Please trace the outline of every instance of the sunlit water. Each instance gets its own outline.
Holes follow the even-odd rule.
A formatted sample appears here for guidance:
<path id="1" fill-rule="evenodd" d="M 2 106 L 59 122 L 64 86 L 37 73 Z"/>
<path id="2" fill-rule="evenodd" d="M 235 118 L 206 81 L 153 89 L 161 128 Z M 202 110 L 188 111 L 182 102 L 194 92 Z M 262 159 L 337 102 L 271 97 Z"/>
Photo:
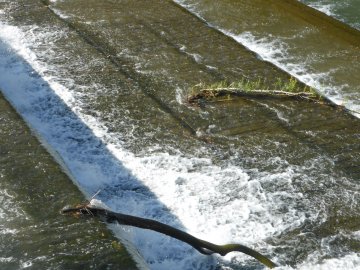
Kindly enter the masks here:
<path id="1" fill-rule="evenodd" d="M 328 0 L 303 0 L 302 2 L 311 6 L 317 9 L 346 23 L 360 30 L 360 2 L 357 0 L 346 0 L 342 1 Z"/>
<path id="2" fill-rule="evenodd" d="M 264 60 L 272 63 L 304 82 L 314 87 L 320 92 L 338 104 L 343 105 L 352 110 L 355 115 L 359 116 L 360 106 L 359 102 L 360 98 L 360 81 L 357 75 L 360 71 L 359 59 L 360 51 L 360 35 L 357 30 L 349 36 L 345 31 L 331 29 L 336 29 L 330 22 L 322 21 L 317 21 L 313 19 L 316 14 L 307 15 L 308 11 L 304 10 L 292 1 L 270 1 L 270 3 L 260 0 L 250 2 L 242 1 L 224 1 L 213 4 L 208 1 L 176 0 L 176 2 L 188 9 L 211 26 L 226 34 L 256 53 Z M 318 31 L 325 28 L 330 31 Z M 354 4 L 355 11 L 358 4 Z"/>
<path id="3" fill-rule="evenodd" d="M 113 245 L 116 240 L 108 231 L 104 225 L 94 220 L 86 220 L 72 219 L 58 214 L 60 209 L 67 204 L 74 204 L 84 200 L 78 189 L 71 182 L 26 126 L 21 119 L 0 94 L 0 250 L 0 268 L 8 270 L 29 269 L 92 269 L 137 269 L 125 250 L 119 245 Z M 121 262 L 122 268 L 118 267 Z"/>
<path id="4" fill-rule="evenodd" d="M 234 24 L 224 28 L 220 23 L 229 24 L 224 13 L 236 10 L 220 5 L 222 14 L 212 13 L 216 8 L 203 1 L 191 4 L 181 1 L 195 16 L 171 2 L 125 1 L 120 5 L 115 1 L 51 1 L 52 12 L 36 1 L 25 1 L 27 10 L 21 9 L 21 2 L 0 2 L 4 9 L 1 13 L 0 88 L 29 125 L 37 132 L 53 155 L 83 192 L 89 197 L 100 189 L 98 199 L 114 210 L 158 220 L 183 229 L 201 238 L 218 243 L 238 242 L 251 246 L 272 258 L 281 265 L 280 269 L 355 269 L 360 266 L 359 247 L 359 122 L 357 118 L 326 106 L 288 101 L 283 102 L 244 100 L 215 104 L 202 110 L 187 107 L 183 98 L 188 87 L 200 81 L 212 81 L 226 78 L 234 79 L 244 74 L 249 77 L 286 77 L 286 73 L 261 60 L 267 60 L 313 85 L 325 84 L 318 90 L 337 100 L 347 97 L 351 109 L 357 110 L 357 91 L 343 92 L 344 75 L 337 82 L 331 75 L 333 66 L 324 60 L 316 70 L 317 53 L 301 62 L 305 55 L 291 53 L 297 49 L 270 35 L 262 36 L 267 28 L 261 26 L 262 14 L 256 20 L 259 24 L 249 25 L 246 32 L 235 32 Z M 138 262 L 144 261 L 149 269 L 262 269 L 261 265 L 244 255 L 233 253 L 224 258 L 203 256 L 189 246 L 155 233 L 112 225 L 113 231 L 125 242 Z M 334 62 L 343 63 L 356 52 L 356 46 L 341 42 L 339 50 L 344 50 Z M 14 203 L 3 188 L 4 201 L 8 204 Z M 267 15 L 269 11 L 258 4 L 253 6 Z M 239 42 L 258 54 L 249 53 Z M 200 15 L 211 27 L 195 17 Z M 356 85 L 358 78 L 353 78 L 350 85 Z M 338 52 L 328 47 L 330 55 Z M 353 63 L 354 74 L 359 63 Z"/>

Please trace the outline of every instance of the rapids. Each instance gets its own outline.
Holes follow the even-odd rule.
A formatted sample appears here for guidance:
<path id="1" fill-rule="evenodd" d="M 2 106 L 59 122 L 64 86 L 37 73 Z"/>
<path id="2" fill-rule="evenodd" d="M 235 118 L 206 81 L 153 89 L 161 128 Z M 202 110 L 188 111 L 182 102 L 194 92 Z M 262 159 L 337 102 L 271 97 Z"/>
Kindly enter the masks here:
<path id="1" fill-rule="evenodd" d="M 29 182 L 52 189 L 51 194 L 57 197 L 71 189 L 72 201 L 81 199 L 71 180 L 88 199 L 100 189 L 97 199 L 113 210 L 160 221 L 184 230 L 200 238 L 216 243 L 238 242 L 251 247 L 270 257 L 285 269 L 359 269 L 360 194 L 359 181 L 360 155 L 359 86 L 359 48 L 356 35 L 350 30 L 343 35 L 335 26 L 328 31 L 298 13 L 297 7 L 291 10 L 273 0 L 269 6 L 262 1 L 152 1 L 79 0 L 73 1 L 1 0 L 0 7 L 0 90 L 67 175 L 55 169 L 62 177 L 61 183 L 51 181 L 52 169 L 37 178 L 30 175 Z M 204 256 L 185 244 L 157 233 L 111 224 L 110 229 L 128 249 L 139 268 L 160 269 L 263 269 L 256 261 L 242 254 L 233 253 L 224 257 Z M 197 83 L 246 78 L 288 79 L 291 75 L 315 87 L 320 93 L 352 110 L 352 114 L 329 106 L 291 100 L 280 101 L 269 99 L 258 100 L 249 98 L 209 104 L 202 108 L 191 108 L 185 102 L 190 87 Z M 10 195 L 11 179 L 0 172 L 1 186 L 0 199 L 5 202 L 0 210 L 0 221 L 9 218 L 4 214 L 10 206 L 16 210 L 10 215 L 30 218 L 35 214 L 21 206 L 21 196 Z M 135 267 L 112 255 L 101 257 L 110 251 L 97 243 L 95 249 L 83 247 L 81 251 L 86 254 L 97 254 L 91 265 L 98 267 L 96 260 L 111 269 Z M 1 268 L 27 261 L 14 250 L 0 259 Z M 60 260 L 56 265 L 40 247 L 36 255 L 44 268 L 53 269 L 67 264 Z M 0 232 L 13 233 L 23 229 L 22 224 L 10 225 L 4 222 Z M 73 231 L 65 234 L 70 240 L 78 230 L 86 235 L 78 219 Z M 29 148 L 30 156 L 24 156 L 24 165 L 36 160 L 37 152 Z M 11 171 L 15 162 L 1 163 L 1 171 Z M 74 245 L 65 242 L 61 247 L 66 254 L 74 250 Z M 5 145 L 11 145 L 9 131 L 0 136 Z M 61 196 L 57 203 L 48 202 L 53 210 L 68 198 Z M 34 191 L 20 194 L 30 194 L 39 205 L 44 205 Z M 85 258 L 79 252 L 69 259 L 73 263 Z M 4 130 L 11 130 L 11 121 L 3 122 Z M 4 159 L 10 155 L 8 150 L 0 152 Z M 101 238 L 95 234 L 86 243 Z M 35 259 L 26 267 L 37 267 Z M 48 246 L 45 236 L 40 246 Z M 0 254 L 5 253 L 6 247 L 1 245 Z M 36 219 L 33 226 L 43 226 Z M 72 222 L 59 218 L 58 222 Z M 35 179 L 48 184 L 39 184 Z"/>

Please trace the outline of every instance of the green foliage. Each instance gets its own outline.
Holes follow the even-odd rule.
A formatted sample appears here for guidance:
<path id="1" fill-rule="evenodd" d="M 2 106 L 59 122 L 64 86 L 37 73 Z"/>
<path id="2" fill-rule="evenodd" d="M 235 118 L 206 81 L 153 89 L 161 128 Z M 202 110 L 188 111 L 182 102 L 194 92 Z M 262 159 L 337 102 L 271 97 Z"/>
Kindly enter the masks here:
<path id="1" fill-rule="evenodd" d="M 218 101 L 232 100 L 233 96 L 242 96 L 246 95 L 254 97 L 266 96 L 271 97 L 283 97 L 296 98 L 308 100 L 315 102 L 322 102 L 322 97 L 312 88 L 302 84 L 295 78 L 292 77 L 285 81 L 279 78 L 278 78 L 273 82 L 269 82 L 260 78 L 256 80 L 241 79 L 240 81 L 230 82 L 226 81 L 222 81 L 210 84 L 206 84 L 202 82 L 196 85 L 190 89 L 187 98 L 187 102 L 190 104 L 199 104 L 199 100 L 212 100 L 221 97 Z"/>
<path id="2" fill-rule="evenodd" d="M 290 76 L 289 80 L 285 81 L 281 78 L 277 78 L 274 83 L 270 83 L 265 80 L 260 78 L 256 80 L 251 80 L 243 78 L 241 80 L 232 82 L 224 81 L 217 82 L 210 84 L 206 84 L 202 82 L 192 87 L 189 94 L 193 95 L 204 89 L 208 90 L 231 89 L 237 89 L 240 91 L 250 92 L 256 90 L 274 90 L 287 92 L 292 93 L 297 93 L 301 92 L 310 93 L 317 97 L 316 90 L 308 86 L 304 86 L 300 84 L 296 78 Z"/>
<path id="3" fill-rule="evenodd" d="M 300 92 L 298 91 L 302 88 L 300 86 L 299 88 L 298 81 L 293 77 L 292 77 L 287 81 L 285 81 L 285 82 L 278 78 L 274 84 L 275 89 L 278 89 L 283 91 L 295 93 L 296 92 Z"/>

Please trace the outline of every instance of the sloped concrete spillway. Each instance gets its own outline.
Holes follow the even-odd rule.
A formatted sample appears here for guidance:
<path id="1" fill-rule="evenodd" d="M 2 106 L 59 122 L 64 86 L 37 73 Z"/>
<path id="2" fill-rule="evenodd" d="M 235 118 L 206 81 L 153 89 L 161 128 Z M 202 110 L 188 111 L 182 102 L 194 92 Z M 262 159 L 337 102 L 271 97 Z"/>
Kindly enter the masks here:
<path id="1" fill-rule="evenodd" d="M 217 243 L 239 242 L 258 250 L 272 258 L 286 269 L 304 269 L 326 267 L 330 269 L 349 269 L 359 266 L 359 207 L 360 122 L 356 117 L 330 106 L 294 101 L 243 99 L 213 103 L 200 109 L 188 107 L 184 102 L 188 88 L 197 83 L 246 78 L 288 79 L 290 75 L 251 52 L 236 41 L 171 1 L 80 1 L 19 1 L 0 1 L 1 74 L 0 87 L 5 96 L 37 134 L 80 189 L 88 196 L 101 189 L 98 199 L 115 211 L 151 218 L 184 229 L 200 238 Z M 204 256 L 186 245 L 158 234 L 114 225 L 111 229 L 126 243 L 137 260 L 143 260 L 149 269 L 257 269 L 262 266 L 244 255 L 234 253 L 222 258 Z M 64 244 L 64 250 L 71 248 Z M 276 16 L 277 8 L 271 15 Z"/>
<path id="2" fill-rule="evenodd" d="M 0 268 L 5 270 L 32 269 L 138 269 L 124 248 L 115 244 L 117 241 L 102 224 L 91 220 L 66 219 L 58 215 L 60 208 L 69 203 L 75 204 L 84 199 L 76 187 L 70 183 L 68 178 L 41 145 L 1 94 L 0 99 L 0 200 Z"/>
<path id="3" fill-rule="evenodd" d="M 259 55 L 263 59 L 271 62 L 306 83 L 314 87 L 336 103 L 344 105 L 353 110 L 356 115 L 360 118 L 360 87 L 360 78 L 354 74 L 359 74 L 360 70 L 359 57 L 360 31 L 318 11 L 302 4 L 298 1 L 288 0 L 280 1 L 276 0 L 272 1 L 260 0 L 250 1 L 222 1 L 211 6 L 210 1 L 177 0 L 178 3 L 189 9 L 192 13 L 201 18 L 218 30 L 238 41 Z M 356 10 L 360 10 L 359 2 L 349 1 L 337 3 L 338 6 L 352 6 Z M 317 2 L 324 5 L 323 1 L 304 1 L 308 2 Z M 329 0 L 325 3 L 338 2 Z"/>

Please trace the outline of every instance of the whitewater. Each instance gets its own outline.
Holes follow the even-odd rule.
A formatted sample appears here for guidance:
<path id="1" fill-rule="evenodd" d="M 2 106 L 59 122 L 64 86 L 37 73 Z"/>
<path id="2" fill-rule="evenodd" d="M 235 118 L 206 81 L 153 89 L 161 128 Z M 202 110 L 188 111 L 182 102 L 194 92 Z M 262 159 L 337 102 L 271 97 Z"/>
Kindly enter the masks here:
<path id="1" fill-rule="evenodd" d="M 0 89 L 16 110 L 24 119 L 47 149 L 61 165 L 71 179 L 88 198 L 100 190 L 97 200 L 112 210 L 143 217 L 152 218 L 185 230 L 197 237 L 219 244 L 238 242 L 272 256 L 275 262 L 285 260 L 286 254 L 277 255 L 276 246 L 270 244 L 267 239 L 298 227 L 306 222 L 326 219 L 326 215 L 311 207 L 305 207 L 311 202 L 299 203 L 306 200 L 303 193 L 293 187 L 293 182 L 301 176 L 309 181 L 315 181 L 311 174 L 307 175 L 303 166 L 290 164 L 280 157 L 269 158 L 268 164 L 278 166 L 278 173 L 270 173 L 246 170 L 235 162 L 241 154 L 234 153 L 226 164 L 219 165 L 213 161 L 213 152 L 204 147 L 191 154 L 171 146 L 152 145 L 136 154 L 125 144 L 129 140 L 134 140 L 134 135 L 128 132 L 133 124 L 124 114 L 124 133 L 114 133 L 98 118 L 96 113 L 88 114 L 86 108 L 86 85 L 77 85 L 65 68 L 47 60 L 57 58 L 50 50 L 41 52 L 32 49 L 40 44 L 49 44 L 50 48 L 53 41 L 69 34 L 63 30 L 39 29 L 35 26 L 24 29 L 0 21 Z M 141 269 L 236 269 L 236 265 L 252 265 L 254 270 L 259 267 L 246 256 L 239 254 L 229 254 L 225 258 L 204 256 L 185 244 L 156 233 L 111 224 L 111 229 L 129 248 Z M 238 35 L 219 29 L 224 33 L 258 54 L 262 59 L 275 64 L 301 80 L 327 94 L 331 86 L 324 86 L 324 78 L 330 74 L 309 73 L 305 65 L 291 63 L 282 42 L 255 38 L 250 32 Z M 281 266 L 276 269 L 360 269 L 360 254 L 350 253 L 334 258 L 322 256 L 328 252 L 332 238 L 323 239 L 320 250 L 314 252 L 296 266 Z M 269 191 L 263 187 L 275 180 L 279 186 L 285 187 L 283 191 Z M 327 157 L 319 155 L 311 162 L 322 164 L 333 164 Z M 340 90 L 330 97 L 337 103 L 344 102 Z M 347 102 L 348 109 L 358 112 L 360 107 L 356 102 Z M 343 197 L 356 198 L 357 193 L 345 190 Z M 0 198 L 12 201 L 5 191 L 1 191 Z M 283 207 L 289 209 L 285 214 L 274 211 Z M 348 237 L 360 239 L 359 231 Z M 96 85 L 99 91 L 104 86 Z"/>
<path id="2" fill-rule="evenodd" d="M 196 3 L 196 1 L 186 0 L 176 0 L 175 2 L 188 10 L 211 27 L 230 37 L 257 54 L 260 59 L 270 62 L 316 90 L 336 104 L 344 106 L 359 119 L 360 115 L 359 92 L 358 85 L 349 85 L 345 80 L 339 80 L 339 75 L 341 67 L 337 65 L 329 65 L 324 68 L 319 67 L 323 62 L 328 61 L 331 63 L 331 58 L 335 58 L 342 54 L 341 50 L 337 53 L 328 52 L 326 48 L 322 51 L 312 53 L 311 48 L 306 54 L 296 55 L 297 48 L 296 44 L 301 43 L 301 39 L 311 34 L 312 30 L 308 29 L 304 29 L 300 32 L 294 32 L 290 31 L 287 37 L 283 32 L 278 35 L 271 32 L 267 33 L 260 32 L 256 30 L 250 31 L 240 31 L 245 26 L 239 25 L 235 22 L 231 25 L 226 27 L 224 22 L 211 17 L 212 8 L 206 9 L 206 3 Z M 333 1 L 300 1 L 307 3 L 312 7 L 331 16 L 347 21 L 346 12 L 344 16 L 335 11 L 341 7 L 346 6 L 349 10 L 353 4 L 356 10 L 356 3 L 333 3 Z M 295 39 L 295 47 L 291 42 Z M 304 43 L 310 48 L 312 45 Z M 354 59 L 349 59 L 349 61 L 357 61 Z M 270 25 L 273 20 L 269 20 Z M 355 24 L 349 24 L 356 27 Z M 259 23 L 260 27 L 263 24 Z"/>

